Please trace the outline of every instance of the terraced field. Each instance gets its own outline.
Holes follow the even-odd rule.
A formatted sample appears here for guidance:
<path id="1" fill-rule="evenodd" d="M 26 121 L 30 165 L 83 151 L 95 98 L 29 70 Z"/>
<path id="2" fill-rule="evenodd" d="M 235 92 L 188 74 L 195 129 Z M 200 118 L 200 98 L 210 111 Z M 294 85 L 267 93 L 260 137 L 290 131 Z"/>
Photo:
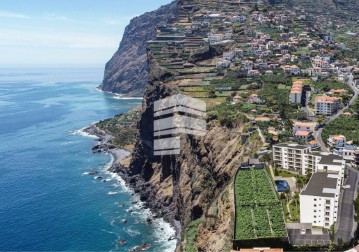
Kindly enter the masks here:
<path id="1" fill-rule="evenodd" d="M 281 238 L 287 236 L 282 208 L 275 192 L 274 191 L 267 173 L 266 170 L 260 170 L 252 169 L 241 171 L 237 174 L 235 182 L 236 211 L 235 240 L 245 240 L 267 238 Z"/>

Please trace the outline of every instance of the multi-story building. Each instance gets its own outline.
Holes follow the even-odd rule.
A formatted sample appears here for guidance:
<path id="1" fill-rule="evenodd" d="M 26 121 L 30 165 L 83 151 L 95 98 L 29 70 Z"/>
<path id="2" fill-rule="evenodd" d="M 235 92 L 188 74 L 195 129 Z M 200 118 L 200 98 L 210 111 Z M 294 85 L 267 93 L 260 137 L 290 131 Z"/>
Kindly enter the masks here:
<path id="1" fill-rule="evenodd" d="M 327 143 L 330 147 L 335 148 L 343 148 L 346 144 L 346 140 L 345 136 L 341 135 L 330 135 L 327 141 Z"/>
<path id="2" fill-rule="evenodd" d="M 318 172 L 318 173 L 313 174 L 309 182 L 300 194 L 300 219 L 301 223 L 312 223 L 313 226 L 323 227 L 328 229 L 337 221 L 339 197 L 340 193 L 341 179 L 339 175 L 335 174 Z"/>
<path id="3" fill-rule="evenodd" d="M 303 80 L 300 80 L 293 82 L 292 88 L 290 94 L 290 102 L 293 103 L 299 103 L 299 105 L 302 101 L 303 85 L 304 81 Z"/>
<path id="4" fill-rule="evenodd" d="M 333 114 L 339 109 L 340 105 L 339 99 L 334 97 L 326 96 L 317 96 L 315 100 L 315 113 L 321 115 L 331 115 Z"/>
<path id="5" fill-rule="evenodd" d="M 357 150 L 354 155 L 354 161 L 357 166 L 359 166 L 359 150 Z"/>
<path id="6" fill-rule="evenodd" d="M 300 145 L 296 144 L 279 144 L 273 146 L 273 161 L 277 163 L 277 165 L 284 169 L 297 172 L 303 174 L 303 168 L 305 164 L 304 161 L 304 155 L 310 153 L 310 149 L 311 150 L 309 146 Z M 305 168 L 304 171 L 305 173 Z"/>
<path id="7" fill-rule="evenodd" d="M 312 151 L 310 146 L 295 144 L 279 144 L 273 146 L 273 160 L 277 165 L 283 169 L 299 173 L 300 174 L 305 175 L 308 173 L 324 172 L 328 172 L 338 174 L 343 179 L 344 175 L 345 162 L 342 157 L 332 154 Z"/>
<path id="8" fill-rule="evenodd" d="M 357 151 L 359 150 L 357 146 L 353 145 L 346 145 L 342 148 L 334 150 L 334 152 L 333 153 L 337 155 L 342 156 L 344 160 L 351 161 L 355 161 L 355 156 Z"/>

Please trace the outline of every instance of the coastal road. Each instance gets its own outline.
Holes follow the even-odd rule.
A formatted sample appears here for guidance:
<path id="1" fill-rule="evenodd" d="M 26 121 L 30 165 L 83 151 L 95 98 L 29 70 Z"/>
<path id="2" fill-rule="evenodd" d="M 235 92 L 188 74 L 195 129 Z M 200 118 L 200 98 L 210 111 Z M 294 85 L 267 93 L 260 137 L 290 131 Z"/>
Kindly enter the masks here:
<path id="1" fill-rule="evenodd" d="M 348 177 L 346 185 L 350 185 L 350 188 L 344 189 L 341 195 L 339 205 L 339 209 L 336 228 L 335 239 L 337 243 L 339 239 L 343 239 L 344 242 L 349 242 L 353 238 L 354 232 L 354 214 L 355 216 L 354 206 L 353 202 L 355 199 L 358 183 L 358 177 L 359 179 L 358 171 L 348 168 Z"/>
<path id="2" fill-rule="evenodd" d="M 348 107 L 354 103 L 358 97 L 359 93 L 359 92 L 358 88 L 354 85 L 353 77 L 352 73 L 350 76 L 349 74 L 349 78 L 347 83 L 352 90 L 353 90 L 354 94 L 350 101 L 349 101 L 348 105 L 344 107 L 335 114 L 329 117 L 325 120 L 326 125 L 327 124 L 340 117 Z M 325 152 L 328 152 L 328 150 L 322 138 L 322 134 L 323 128 L 322 128 L 315 132 L 314 131 L 314 136 L 316 140 L 317 140 L 321 147 L 321 150 Z"/>

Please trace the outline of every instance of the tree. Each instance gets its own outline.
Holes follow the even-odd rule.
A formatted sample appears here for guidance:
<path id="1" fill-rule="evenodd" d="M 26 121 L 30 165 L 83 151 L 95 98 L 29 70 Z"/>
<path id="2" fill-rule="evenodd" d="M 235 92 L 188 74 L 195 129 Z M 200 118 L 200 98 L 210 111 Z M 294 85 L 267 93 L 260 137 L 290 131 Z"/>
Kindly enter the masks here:
<path id="1" fill-rule="evenodd" d="M 287 203 L 288 204 L 290 199 L 291 193 L 289 189 L 288 189 L 284 192 Z"/>
<path id="2" fill-rule="evenodd" d="M 296 206 L 297 211 L 298 211 L 299 197 L 300 199 L 299 194 L 299 192 L 295 192 L 293 199 L 294 202 Z"/>
<path id="3" fill-rule="evenodd" d="M 271 158 L 269 154 L 267 153 L 265 153 L 262 158 L 263 158 L 263 161 L 266 162 L 270 162 L 271 160 Z"/>
<path id="4" fill-rule="evenodd" d="M 304 186 L 304 180 L 299 176 L 297 176 L 296 179 L 296 185 L 299 190 L 301 190 Z"/>
<path id="5" fill-rule="evenodd" d="M 324 115 L 320 115 L 317 120 L 317 121 L 320 125 L 325 119 L 325 116 Z"/>
<path id="6" fill-rule="evenodd" d="M 275 168 L 274 173 L 275 176 L 279 176 L 279 172 L 277 168 Z"/>
<path id="7" fill-rule="evenodd" d="M 354 104 L 354 112 L 356 113 L 356 117 L 359 121 L 359 100 L 358 98 Z"/>

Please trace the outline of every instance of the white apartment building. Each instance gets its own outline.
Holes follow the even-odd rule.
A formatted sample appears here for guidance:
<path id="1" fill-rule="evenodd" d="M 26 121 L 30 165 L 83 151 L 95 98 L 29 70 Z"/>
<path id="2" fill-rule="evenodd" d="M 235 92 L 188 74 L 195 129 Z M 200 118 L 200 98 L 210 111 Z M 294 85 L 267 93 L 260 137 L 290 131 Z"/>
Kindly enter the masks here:
<path id="1" fill-rule="evenodd" d="M 323 227 L 329 229 L 333 223 L 337 222 L 338 209 L 338 205 L 340 192 L 341 180 L 340 176 L 336 174 L 326 173 L 319 173 L 312 174 L 310 181 L 302 191 L 300 195 L 300 219 L 301 223 L 310 223 L 315 226 Z"/>
<path id="2" fill-rule="evenodd" d="M 309 172 L 313 174 L 317 172 L 325 172 L 337 174 L 342 178 L 344 177 L 345 164 L 345 160 L 341 157 L 333 154 L 312 151 L 310 146 L 295 144 L 278 144 L 273 146 L 273 161 L 277 163 L 277 165 L 283 169 L 295 172 L 297 172 L 302 175 L 305 175 Z"/>
<path id="3" fill-rule="evenodd" d="M 315 100 L 315 112 L 316 114 L 325 115 L 331 115 L 333 114 L 339 109 L 340 105 L 339 99 L 334 97 L 326 96 L 317 96 Z"/>
<path id="4" fill-rule="evenodd" d="M 292 88 L 290 94 L 290 102 L 293 104 L 298 103 L 296 104 L 300 104 L 302 99 L 303 85 L 303 81 L 297 81 L 293 83 Z"/>

